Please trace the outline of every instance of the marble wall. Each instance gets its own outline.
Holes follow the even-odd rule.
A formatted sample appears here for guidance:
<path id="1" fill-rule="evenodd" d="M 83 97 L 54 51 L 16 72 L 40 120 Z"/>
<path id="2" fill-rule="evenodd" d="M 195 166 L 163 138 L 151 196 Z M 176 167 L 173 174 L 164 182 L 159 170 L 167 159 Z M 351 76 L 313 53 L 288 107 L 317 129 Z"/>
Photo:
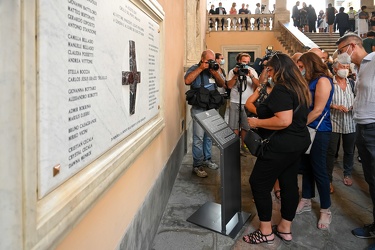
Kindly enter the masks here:
<path id="1" fill-rule="evenodd" d="M 50 249 L 60 241 L 93 205 L 96 201 L 124 172 L 165 127 L 161 104 L 162 94 L 160 83 L 162 76 L 159 44 L 162 34 L 159 24 L 164 17 L 164 13 L 157 1 L 112 1 L 111 4 L 93 0 L 48 1 L 21 1 L 5 0 L 0 2 L 0 28 L 1 38 L 0 83 L 0 134 L 2 139 L 0 143 L 0 231 L 1 235 L 0 249 Z M 138 98 L 133 99 L 136 85 Z"/>

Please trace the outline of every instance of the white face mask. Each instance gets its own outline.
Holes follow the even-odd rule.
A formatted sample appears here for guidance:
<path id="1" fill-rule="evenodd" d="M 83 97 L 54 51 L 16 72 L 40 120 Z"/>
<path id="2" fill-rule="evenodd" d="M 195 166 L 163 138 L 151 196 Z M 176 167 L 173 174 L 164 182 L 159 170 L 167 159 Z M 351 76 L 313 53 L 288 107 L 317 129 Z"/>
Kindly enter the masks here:
<path id="1" fill-rule="evenodd" d="M 336 74 L 341 78 L 347 78 L 347 77 L 349 74 L 349 69 L 341 69 L 337 70 Z"/>
<path id="2" fill-rule="evenodd" d="M 226 64 L 225 63 L 225 59 L 222 59 L 220 63 L 222 65 Z"/>
<path id="3" fill-rule="evenodd" d="M 353 53 L 353 49 L 352 52 L 349 56 L 349 54 L 347 52 L 350 46 L 351 45 L 349 45 L 346 51 L 346 52 L 343 53 L 338 55 L 337 60 L 341 63 L 350 64 L 351 62 L 351 57 Z"/>

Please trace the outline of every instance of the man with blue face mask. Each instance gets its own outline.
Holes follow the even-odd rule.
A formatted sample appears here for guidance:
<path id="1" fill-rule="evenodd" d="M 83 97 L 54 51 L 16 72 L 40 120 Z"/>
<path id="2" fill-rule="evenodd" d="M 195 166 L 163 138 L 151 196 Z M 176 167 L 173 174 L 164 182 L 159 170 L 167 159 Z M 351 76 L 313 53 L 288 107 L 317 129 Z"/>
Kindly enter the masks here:
<path id="1" fill-rule="evenodd" d="M 357 124 L 356 126 L 357 134 L 356 143 L 359 155 L 362 160 L 362 165 L 365 179 L 369 186 L 369 191 L 373 206 L 373 222 L 370 224 L 363 227 L 352 230 L 353 235 L 360 238 L 375 238 L 375 152 L 375 69 L 375 52 L 368 54 L 363 47 L 362 40 L 357 34 L 349 33 L 339 39 L 336 43 L 338 48 L 337 51 L 340 58 L 348 59 L 355 64 L 358 70 L 357 77 L 357 82 L 355 88 L 355 92 L 356 96 L 354 100 L 353 109 L 353 116 L 354 120 Z"/>

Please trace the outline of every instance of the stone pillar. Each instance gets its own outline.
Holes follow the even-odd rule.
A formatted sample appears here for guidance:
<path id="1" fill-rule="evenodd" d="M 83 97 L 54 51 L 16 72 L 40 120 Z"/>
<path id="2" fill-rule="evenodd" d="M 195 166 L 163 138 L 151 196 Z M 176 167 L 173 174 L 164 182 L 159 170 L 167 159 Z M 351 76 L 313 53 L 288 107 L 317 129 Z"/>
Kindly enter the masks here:
<path id="1" fill-rule="evenodd" d="M 360 6 L 367 6 L 367 10 L 366 10 L 370 15 L 371 17 L 371 12 L 374 11 L 375 11 L 374 1 L 372 0 L 361 0 L 360 3 L 361 3 Z"/>
<path id="2" fill-rule="evenodd" d="M 0 72 L 1 76 L 0 83 L 0 151 L 0 192 L 1 196 L 0 209 L 0 230 L 1 234 L 0 249 L 24 249 L 23 244 L 23 208 L 22 204 L 23 198 L 22 180 L 24 176 L 22 172 L 22 113 L 21 107 L 22 103 L 21 64 L 21 16 L 22 10 L 20 1 L 6 0 L 1 2 L 0 15 L 1 19 L 0 26 L 0 34 L 6 36 L 6 39 L 0 39 L 0 45 L 3 49 L 0 58 Z"/>
<path id="3" fill-rule="evenodd" d="M 287 10 L 287 1 L 285 0 L 278 0 L 276 1 L 275 2 L 275 8 L 276 8 L 275 12 L 277 13 L 279 11 L 283 11 Z"/>
<path id="4" fill-rule="evenodd" d="M 207 11 L 204 7 L 203 11 L 201 15 L 201 2 L 198 0 L 195 1 L 186 1 L 186 11 L 185 15 L 186 21 L 186 42 L 185 46 L 186 56 L 186 60 L 185 65 L 188 67 L 198 62 L 200 59 L 201 54 L 204 49 L 203 46 L 203 40 L 202 35 L 205 31 L 201 31 L 201 27 L 203 27 L 201 24 L 201 16 L 206 17 L 207 16 L 202 14 Z"/>
<path id="5" fill-rule="evenodd" d="M 276 3 L 275 7 L 275 12 L 274 29 L 279 29 L 279 25 L 278 23 L 279 21 L 285 23 L 290 22 L 291 20 L 291 15 L 289 10 L 287 10 L 287 0 L 278 0 L 274 2 Z"/>

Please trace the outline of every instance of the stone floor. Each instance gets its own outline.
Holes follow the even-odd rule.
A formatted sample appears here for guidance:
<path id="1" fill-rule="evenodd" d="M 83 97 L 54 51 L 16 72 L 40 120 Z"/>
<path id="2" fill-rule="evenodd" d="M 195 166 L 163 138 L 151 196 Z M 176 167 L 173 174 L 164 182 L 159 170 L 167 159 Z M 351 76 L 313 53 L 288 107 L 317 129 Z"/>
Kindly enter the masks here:
<path id="1" fill-rule="evenodd" d="M 192 160 L 192 154 L 188 152 L 183 160 L 170 197 L 153 243 L 152 250 L 192 250 L 196 249 L 215 250 L 230 249 L 234 250 L 247 249 L 334 249 L 341 250 L 366 249 L 371 244 L 375 243 L 375 240 L 360 239 L 353 236 L 351 230 L 364 224 L 372 222 L 372 206 L 368 192 L 368 187 L 364 180 L 361 164 L 355 158 L 355 164 L 353 172 L 353 184 L 350 188 L 343 184 L 342 163 L 341 151 L 335 165 L 333 183 L 336 191 L 331 195 L 333 219 L 329 231 L 322 231 L 317 229 L 317 222 L 319 215 L 319 201 L 318 197 L 313 200 L 313 208 L 311 212 L 307 212 L 296 216 L 292 226 L 293 236 L 293 242 L 289 247 L 277 238 L 272 245 L 263 244 L 255 245 L 250 245 L 241 240 L 244 235 L 257 229 L 259 222 L 256 209 L 252 199 L 248 181 L 256 158 L 248 154 L 241 156 L 242 211 L 253 214 L 234 239 L 185 221 L 205 203 L 209 201 L 220 203 L 220 170 L 213 170 L 207 169 L 208 178 L 200 178 L 191 172 Z M 277 223 L 280 218 L 280 203 L 273 195 L 273 223 Z M 218 163 L 220 153 L 217 147 L 213 147 L 213 159 Z M 299 185 L 301 188 L 301 176 L 299 176 Z"/>

